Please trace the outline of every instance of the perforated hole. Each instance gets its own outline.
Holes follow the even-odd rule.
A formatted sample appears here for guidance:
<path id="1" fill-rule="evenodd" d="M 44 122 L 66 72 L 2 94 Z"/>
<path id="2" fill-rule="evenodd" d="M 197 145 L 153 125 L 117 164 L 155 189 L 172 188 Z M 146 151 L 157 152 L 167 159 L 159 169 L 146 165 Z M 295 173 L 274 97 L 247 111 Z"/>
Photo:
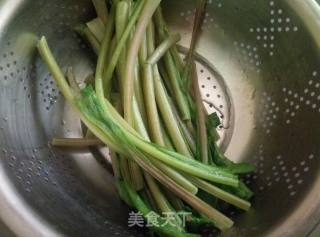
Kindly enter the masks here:
<path id="1" fill-rule="evenodd" d="M 243 59 L 243 62 L 249 69 L 254 70 L 257 72 L 261 72 L 259 68 L 261 64 L 260 57 L 258 53 L 257 52 L 257 48 L 252 45 L 243 43 L 244 42 L 239 42 L 235 41 L 234 44 L 242 59 Z M 259 36 L 258 38 L 260 39 L 261 37 Z"/>
<path id="2" fill-rule="evenodd" d="M 287 90 L 287 88 L 282 88 L 282 92 L 291 97 L 284 97 L 284 103 L 289 104 L 289 106 L 294 107 L 295 111 L 292 111 L 290 107 L 285 108 L 285 111 L 288 115 L 286 122 L 288 125 L 291 122 L 289 117 L 294 117 L 297 115 L 297 111 L 301 108 L 300 103 L 304 102 L 304 106 L 313 110 L 320 111 L 319 107 L 320 105 L 319 103 L 320 99 L 319 91 L 315 91 L 314 89 L 318 90 L 320 86 L 319 82 L 315 83 L 313 79 L 310 79 L 307 84 L 307 85 L 308 86 L 303 89 L 303 96 L 297 92 L 291 91 L 292 90 Z M 312 77 L 317 77 L 318 74 L 316 70 L 312 72 Z"/>
<path id="3" fill-rule="evenodd" d="M 280 116 L 279 111 L 280 113 L 280 108 L 275 100 L 265 92 L 263 92 L 263 98 L 261 99 L 262 113 L 258 113 L 261 115 L 259 119 L 260 122 L 262 127 L 266 133 L 267 134 L 271 134 L 272 130 L 272 128 L 277 122 L 278 117 Z"/>
<path id="4" fill-rule="evenodd" d="M 260 145 L 257 154 L 255 155 L 255 159 L 254 164 L 256 165 L 257 169 L 254 175 L 247 179 L 255 180 L 259 179 L 259 186 L 258 188 L 259 192 L 266 192 L 274 187 L 274 185 L 285 185 L 288 190 L 288 197 L 294 197 L 297 193 L 301 184 L 303 184 L 304 173 L 308 173 L 310 170 L 308 163 L 309 159 L 305 159 L 297 163 L 297 166 L 289 166 L 287 162 L 288 158 L 281 155 L 277 155 L 274 157 L 275 163 L 270 167 L 264 165 L 264 150 L 262 145 Z M 306 158 L 312 157 L 313 160 L 314 155 L 310 153 Z M 267 175 L 271 173 L 270 170 L 272 175 Z"/>
<path id="5" fill-rule="evenodd" d="M 46 110 L 50 110 L 55 103 L 56 103 L 59 98 L 61 94 L 61 93 L 56 86 L 56 85 L 51 75 L 47 75 L 43 80 L 39 80 L 39 85 L 40 93 L 42 96 L 42 100 L 46 109 Z"/>
<path id="6" fill-rule="evenodd" d="M 268 3 L 270 3 L 270 19 L 269 21 L 271 25 L 269 28 L 265 26 L 262 27 L 264 33 L 268 34 L 262 35 L 261 34 L 262 32 L 261 27 L 252 28 L 254 27 L 249 28 L 249 32 L 257 35 L 255 37 L 259 44 L 263 49 L 268 50 L 268 54 L 271 56 L 275 56 L 274 47 L 275 49 L 275 44 L 270 42 L 275 40 L 275 35 L 272 33 L 276 32 L 281 33 L 283 32 L 288 33 L 292 31 L 292 32 L 296 32 L 298 31 L 298 27 L 293 25 L 291 20 L 290 17 L 286 16 L 286 15 L 283 9 L 277 7 L 275 3 L 272 1 Z M 263 39 L 264 43 L 259 43 Z"/>
<path id="7" fill-rule="evenodd" d="M 213 26 L 216 28 L 220 27 L 216 24 L 212 24 L 214 21 L 214 15 L 210 13 L 212 12 L 210 11 L 207 11 L 203 20 L 203 24 L 202 29 L 204 30 L 208 30 L 212 28 Z M 181 12 L 180 11 L 180 16 L 187 22 L 191 24 L 194 22 L 195 14 L 195 10 L 189 10 Z M 211 7 L 222 8 L 223 6 L 222 0 L 218 0 L 212 1 L 214 0 L 209 0 L 208 3 L 209 7 Z"/>

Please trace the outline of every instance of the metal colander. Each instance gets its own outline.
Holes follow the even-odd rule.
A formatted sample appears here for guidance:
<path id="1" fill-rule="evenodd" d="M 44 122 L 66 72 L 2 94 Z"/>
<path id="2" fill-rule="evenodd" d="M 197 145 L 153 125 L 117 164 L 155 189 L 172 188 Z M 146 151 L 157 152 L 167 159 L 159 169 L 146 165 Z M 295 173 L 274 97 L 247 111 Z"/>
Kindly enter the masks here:
<path id="1" fill-rule="evenodd" d="M 256 172 L 243 179 L 256 193 L 251 210 L 247 214 L 231 209 L 229 215 L 235 220 L 236 226 L 223 236 L 320 236 L 320 230 L 316 227 L 320 220 L 319 136 L 320 98 L 320 65 L 319 50 L 320 8 L 316 0 L 209 0 L 197 57 L 197 61 L 203 98 L 207 109 L 218 113 L 224 124 L 218 129 L 221 136 L 220 146 L 233 161 L 251 161 L 257 166 Z M 90 0 L 0 0 L 0 224 L 0 236 L 139 236 L 138 231 L 127 228 L 128 211 L 119 199 L 113 186 L 110 166 L 103 157 L 108 154 L 108 150 L 70 150 L 53 148 L 48 143 L 54 137 L 82 137 L 81 123 L 77 115 L 63 99 L 46 67 L 40 59 L 35 48 L 37 37 L 43 35 L 48 38 L 60 65 L 73 67 L 78 78 L 82 80 L 94 71 L 95 57 L 87 46 L 72 29 L 78 23 L 90 20 L 94 14 Z M 164 13 L 173 31 L 181 33 L 180 52 L 184 54 L 189 44 L 195 10 L 195 1 L 190 0 L 178 1 L 163 0 Z"/>

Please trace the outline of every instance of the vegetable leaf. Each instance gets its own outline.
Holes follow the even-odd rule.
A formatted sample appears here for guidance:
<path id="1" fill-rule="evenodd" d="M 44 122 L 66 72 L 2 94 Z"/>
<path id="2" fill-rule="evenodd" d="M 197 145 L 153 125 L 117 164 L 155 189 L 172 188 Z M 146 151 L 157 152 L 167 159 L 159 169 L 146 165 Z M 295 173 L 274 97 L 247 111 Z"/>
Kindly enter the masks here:
<path id="1" fill-rule="evenodd" d="M 209 130 L 214 129 L 216 129 L 220 124 L 221 126 L 221 122 L 218 115 L 216 114 L 218 113 L 213 113 L 207 116 L 207 127 Z"/>

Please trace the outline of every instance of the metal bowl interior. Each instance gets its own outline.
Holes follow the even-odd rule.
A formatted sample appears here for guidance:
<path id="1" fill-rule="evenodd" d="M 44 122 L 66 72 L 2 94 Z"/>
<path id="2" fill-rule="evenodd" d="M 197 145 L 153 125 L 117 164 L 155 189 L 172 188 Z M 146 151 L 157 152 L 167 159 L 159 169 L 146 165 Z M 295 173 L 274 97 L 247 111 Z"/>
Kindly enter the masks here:
<path id="1" fill-rule="evenodd" d="M 236 226 L 223 236 L 309 236 L 315 230 L 320 220 L 319 136 L 320 96 L 319 24 L 320 8 L 316 0 L 263 0 L 259 1 L 241 0 L 210 0 L 198 49 L 197 61 L 200 78 L 200 84 L 207 109 L 211 112 L 215 111 L 222 117 L 223 125 L 219 131 L 222 136 L 219 144 L 234 161 L 251 161 L 257 166 L 257 172 L 244 178 L 246 182 L 256 193 L 252 209 L 247 213 L 231 210 L 229 214 L 235 220 Z M 94 70 L 95 57 L 85 43 L 74 33 L 73 28 L 76 24 L 91 19 L 94 13 L 89 0 L 1 0 L 0 5 L 0 211 L 0 216 L 4 224 L 17 236 L 137 236 L 141 234 L 127 227 L 128 210 L 117 197 L 108 165 L 100 157 L 109 151 L 80 150 L 76 151 L 53 148 L 47 144 L 54 137 L 78 137 L 82 135 L 81 124 L 77 115 L 65 102 L 35 49 L 36 37 L 46 35 L 62 67 L 73 66 L 79 79 L 83 79 Z M 185 52 L 190 40 L 195 4 L 193 0 L 175 1 L 164 0 L 162 4 L 166 18 L 173 30 L 182 34 L 181 53 Z"/>

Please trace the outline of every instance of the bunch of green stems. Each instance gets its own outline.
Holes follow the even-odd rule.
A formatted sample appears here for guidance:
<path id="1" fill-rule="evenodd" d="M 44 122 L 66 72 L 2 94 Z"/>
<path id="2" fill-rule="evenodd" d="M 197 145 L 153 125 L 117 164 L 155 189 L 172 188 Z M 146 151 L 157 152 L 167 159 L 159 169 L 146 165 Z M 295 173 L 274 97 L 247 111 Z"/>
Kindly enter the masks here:
<path id="1" fill-rule="evenodd" d="M 38 49 L 66 100 L 78 110 L 81 119 L 88 129 L 88 135 L 82 139 L 55 138 L 52 143 L 57 146 L 72 146 L 76 147 L 106 145 L 110 148 L 115 181 L 120 196 L 127 204 L 140 211 L 145 217 L 152 211 L 158 214 L 160 224 L 163 213 L 172 212 L 191 211 L 186 228 L 176 214 L 176 226 L 154 226 L 150 228 L 160 236 L 198 236 L 188 232 L 188 225 L 200 227 L 201 223 L 210 224 L 223 231 L 233 226 L 233 221 L 218 210 L 220 200 L 243 210 L 249 210 L 252 193 L 240 180 L 239 175 L 253 171 L 252 166 L 247 164 L 235 164 L 223 155 L 216 144 L 216 127 L 220 121 L 216 116 L 207 114 L 202 103 L 194 61 L 195 46 L 202 15 L 204 11 L 205 1 L 199 1 L 190 51 L 184 64 L 176 46 L 180 39 L 179 35 L 170 33 L 162 14 L 160 6 L 161 0 L 131 0 L 113 1 L 109 10 L 105 0 L 93 0 L 98 17 L 87 23 L 76 27 L 77 32 L 85 38 L 97 55 L 96 69 L 93 81 L 88 82 L 86 88 L 82 90 L 78 87 L 77 80 L 70 69 L 66 77 L 57 63 L 44 36 L 39 40 Z"/>

